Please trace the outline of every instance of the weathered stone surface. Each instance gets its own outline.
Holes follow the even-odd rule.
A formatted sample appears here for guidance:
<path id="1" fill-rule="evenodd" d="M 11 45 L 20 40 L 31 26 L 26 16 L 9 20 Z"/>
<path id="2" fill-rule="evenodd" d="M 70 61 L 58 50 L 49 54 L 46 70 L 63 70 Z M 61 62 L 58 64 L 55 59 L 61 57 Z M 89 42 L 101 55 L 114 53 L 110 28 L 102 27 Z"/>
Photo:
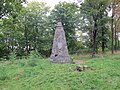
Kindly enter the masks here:
<path id="1" fill-rule="evenodd" d="M 57 63 L 70 63 L 71 62 L 68 52 L 68 50 L 66 42 L 65 33 L 61 22 L 58 22 L 56 26 L 56 28 L 54 38 L 52 50 L 51 57 L 52 62 Z"/>

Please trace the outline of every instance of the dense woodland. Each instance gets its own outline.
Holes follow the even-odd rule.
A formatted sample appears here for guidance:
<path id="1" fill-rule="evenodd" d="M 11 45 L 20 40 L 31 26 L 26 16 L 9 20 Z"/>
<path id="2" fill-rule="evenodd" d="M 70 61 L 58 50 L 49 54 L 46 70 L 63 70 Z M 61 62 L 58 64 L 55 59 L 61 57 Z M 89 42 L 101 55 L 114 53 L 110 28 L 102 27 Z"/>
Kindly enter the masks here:
<path id="1" fill-rule="evenodd" d="M 70 55 L 71 54 L 72 54 L 92 53 L 92 56 L 96 56 L 95 55 L 100 53 L 105 54 L 106 51 L 111 51 L 112 54 L 114 54 L 116 50 L 120 50 L 120 42 L 118 37 L 118 33 L 120 30 L 119 23 L 120 25 L 120 8 L 120 1 L 118 0 L 84 0 L 84 2 L 71 3 L 67 2 L 60 2 L 52 9 L 43 2 L 24 2 L 20 0 L 1 0 L 0 3 L 0 58 L 5 59 L 9 59 L 9 55 L 14 55 L 19 58 L 26 56 L 32 51 L 34 51 L 38 52 L 41 56 L 48 57 L 50 56 L 52 46 L 55 27 L 55 25 L 59 20 L 63 24 L 66 35 L 67 43 Z"/>

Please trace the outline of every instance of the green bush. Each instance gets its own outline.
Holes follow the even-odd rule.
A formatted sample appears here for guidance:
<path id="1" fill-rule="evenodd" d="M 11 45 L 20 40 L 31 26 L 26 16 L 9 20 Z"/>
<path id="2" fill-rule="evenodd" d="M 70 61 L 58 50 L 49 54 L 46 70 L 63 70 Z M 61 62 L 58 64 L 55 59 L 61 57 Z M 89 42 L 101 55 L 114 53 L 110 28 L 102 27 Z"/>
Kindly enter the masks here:
<path id="1" fill-rule="evenodd" d="M 29 55 L 28 56 L 29 59 L 32 60 L 36 58 L 42 58 L 42 56 L 36 51 L 31 51 Z"/>
<path id="2" fill-rule="evenodd" d="M 16 54 L 12 53 L 10 53 L 9 58 L 11 60 L 16 60 L 17 56 L 16 58 Z"/>
<path id="3" fill-rule="evenodd" d="M 0 41 L 0 58 L 8 59 L 8 56 L 10 52 L 7 48 L 7 45 L 5 43 L 1 43 Z"/>
<path id="4" fill-rule="evenodd" d="M 31 51 L 29 55 L 28 54 L 28 58 L 29 62 L 28 60 L 27 65 L 32 67 L 37 66 L 37 61 L 40 59 L 42 59 L 42 56 L 36 51 Z"/>

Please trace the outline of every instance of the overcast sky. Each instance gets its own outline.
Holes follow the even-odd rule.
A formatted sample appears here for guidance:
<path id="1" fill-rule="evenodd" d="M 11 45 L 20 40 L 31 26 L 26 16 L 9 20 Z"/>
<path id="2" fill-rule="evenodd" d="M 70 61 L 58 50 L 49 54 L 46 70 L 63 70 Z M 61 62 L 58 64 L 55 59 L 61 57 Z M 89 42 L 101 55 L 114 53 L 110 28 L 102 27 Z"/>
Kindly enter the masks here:
<path id="1" fill-rule="evenodd" d="M 48 6 L 54 7 L 54 5 L 61 1 L 62 2 L 63 1 L 70 2 L 74 2 L 78 0 L 26 0 L 29 1 L 39 1 L 37 2 L 41 1 L 46 2 Z"/>
<path id="2" fill-rule="evenodd" d="M 76 2 L 80 1 L 78 2 L 83 1 L 85 0 L 27 0 L 28 2 L 33 1 L 41 2 L 40 1 L 47 3 L 47 5 L 53 8 L 55 4 L 56 4 L 61 1 L 62 3 L 63 1 L 70 2 Z M 111 16 L 111 10 L 109 13 L 109 16 Z"/>

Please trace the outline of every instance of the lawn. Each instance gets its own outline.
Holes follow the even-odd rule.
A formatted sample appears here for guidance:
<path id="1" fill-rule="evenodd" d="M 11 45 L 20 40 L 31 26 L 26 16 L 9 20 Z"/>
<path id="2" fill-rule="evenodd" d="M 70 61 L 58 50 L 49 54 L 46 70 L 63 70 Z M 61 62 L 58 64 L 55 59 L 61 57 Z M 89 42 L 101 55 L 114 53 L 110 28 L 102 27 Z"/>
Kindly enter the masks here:
<path id="1" fill-rule="evenodd" d="M 90 57 L 92 56 L 78 55 L 73 55 L 72 57 L 77 60 L 84 60 L 87 62 L 81 65 L 86 65 L 94 69 L 95 69 L 95 71 L 89 70 L 82 71 L 80 72 L 75 70 L 76 66 L 80 65 L 79 64 L 54 64 L 49 61 L 49 59 L 37 58 L 33 58 L 17 60 L 1 61 L 0 64 L 0 90 L 120 90 L 120 55 L 118 54 L 114 55 L 98 56 L 94 58 Z"/>

